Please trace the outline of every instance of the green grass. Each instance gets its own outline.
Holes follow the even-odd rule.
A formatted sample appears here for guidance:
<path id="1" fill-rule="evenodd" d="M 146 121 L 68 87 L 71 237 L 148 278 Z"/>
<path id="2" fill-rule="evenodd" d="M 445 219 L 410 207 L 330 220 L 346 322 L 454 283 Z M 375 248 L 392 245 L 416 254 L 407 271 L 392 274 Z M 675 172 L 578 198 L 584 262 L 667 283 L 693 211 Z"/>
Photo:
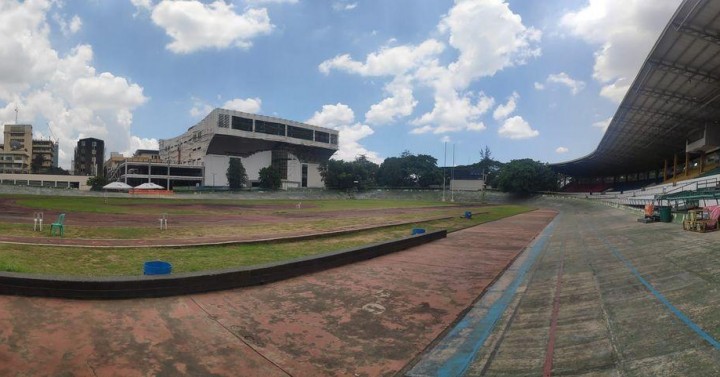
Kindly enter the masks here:
<path id="1" fill-rule="evenodd" d="M 341 236 L 328 237 L 298 242 L 283 242 L 243 245 L 172 248 L 94 249 L 66 247 L 43 247 L 20 245 L 0 244 L 0 271 L 8 271 L 57 275 L 94 276 L 142 275 L 142 263 L 151 260 L 163 260 L 172 263 L 174 272 L 186 272 L 221 269 L 270 263 L 354 247 L 376 242 L 395 239 L 408 235 L 412 227 L 424 227 L 428 231 L 444 229 L 452 231 L 532 210 L 532 208 L 521 206 L 494 206 L 483 209 L 489 213 L 474 215 L 470 221 L 457 216 L 453 218 L 360 232 Z"/>
<path id="2" fill-rule="evenodd" d="M 425 207 L 430 206 L 449 206 L 451 203 L 440 203 L 436 201 L 396 200 L 260 200 L 234 199 L 170 199 L 164 198 L 80 197 L 39 196 L 21 195 L 3 195 L 2 197 L 15 199 L 18 204 L 31 209 L 64 212 L 78 212 L 120 214 L 155 214 L 159 212 L 158 206 L 162 206 L 162 211 L 171 214 L 193 214 L 236 213 L 240 210 L 244 211 L 276 209 L 289 212 L 298 211 L 295 207 L 297 203 L 302 202 L 302 211 L 330 211 L 368 209 Z M 207 206 L 207 208 L 186 208 L 190 206 Z"/>

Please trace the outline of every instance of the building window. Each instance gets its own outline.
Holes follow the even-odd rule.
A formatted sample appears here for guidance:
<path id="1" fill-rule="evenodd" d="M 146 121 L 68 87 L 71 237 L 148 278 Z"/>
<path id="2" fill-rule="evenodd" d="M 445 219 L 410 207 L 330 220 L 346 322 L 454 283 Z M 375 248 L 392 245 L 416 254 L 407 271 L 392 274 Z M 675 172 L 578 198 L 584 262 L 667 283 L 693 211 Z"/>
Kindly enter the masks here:
<path id="1" fill-rule="evenodd" d="M 287 132 L 287 136 L 290 137 L 306 140 L 308 140 L 312 141 L 313 139 L 313 131 L 309 129 L 302 128 L 293 126 L 288 126 Z"/>
<path id="2" fill-rule="evenodd" d="M 218 123 L 218 127 L 223 128 L 229 128 L 230 122 L 230 115 L 226 114 L 219 114 Z"/>
<path id="3" fill-rule="evenodd" d="M 258 120 L 255 120 L 255 132 L 273 135 L 285 136 L 285 125 L 277 123 Z"/>
<path id="4" fill-rule="evenodd" d="M 237 130 L 239 130 L 251 132 L 253 131 L 253 120 L 248 118 L 240 117 L 236 116 L 232 116 L 232 129 Z"/>
<path id="5" fill-rule="evenodd" d="M 329 133 L 317 131 L 315 133 L 315 141 L 318 142 L 329 143 Z"/>

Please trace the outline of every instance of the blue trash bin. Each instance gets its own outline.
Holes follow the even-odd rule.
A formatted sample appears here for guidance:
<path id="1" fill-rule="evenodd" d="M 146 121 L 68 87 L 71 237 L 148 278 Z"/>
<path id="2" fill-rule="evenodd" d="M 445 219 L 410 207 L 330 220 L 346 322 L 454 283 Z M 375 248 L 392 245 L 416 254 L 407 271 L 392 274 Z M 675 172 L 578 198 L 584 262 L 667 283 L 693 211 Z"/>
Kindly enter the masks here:
<path id="1" fill-rule="evenodd" d="M 467 211 L 464 213 L 464 217 L 467 219 L 471 219 L 472 218 L 472 214 L 471 211 Z"/>
<path id="2" fill-rule="evenodd" d="M 413 227 L 411 235 L 423 234 L 425 233 L 425 229 L 423 228 L 414 228 Z"/>
<path id="3" fill-rule="evenodd" d="M 143 271 L 144 275 L 155 275 L 170 274 L 172 271 L 172 267 L 171 263 L 162 261 L 149 261 L 144 263 Z"/>

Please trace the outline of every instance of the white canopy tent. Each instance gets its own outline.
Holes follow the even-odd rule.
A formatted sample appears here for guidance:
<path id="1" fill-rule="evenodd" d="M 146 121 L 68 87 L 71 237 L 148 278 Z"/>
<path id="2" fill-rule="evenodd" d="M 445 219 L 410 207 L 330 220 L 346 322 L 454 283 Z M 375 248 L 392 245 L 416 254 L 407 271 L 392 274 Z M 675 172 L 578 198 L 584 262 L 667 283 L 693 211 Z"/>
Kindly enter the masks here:
<path id="1" fill-rule="evenodd" d="M 160 190 L 164 189 L 164 187 L 151 182 L 146 182 L 135 187 L 135 189 L 148 190 Z"/>

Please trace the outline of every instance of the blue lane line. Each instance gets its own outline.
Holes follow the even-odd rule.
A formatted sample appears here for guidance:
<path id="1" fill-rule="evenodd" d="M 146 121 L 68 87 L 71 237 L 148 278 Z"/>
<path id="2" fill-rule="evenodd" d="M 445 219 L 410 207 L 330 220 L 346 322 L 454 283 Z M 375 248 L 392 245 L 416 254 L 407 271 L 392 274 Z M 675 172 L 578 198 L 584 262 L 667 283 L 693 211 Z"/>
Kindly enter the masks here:
<path id="1" fill-rule="evenodd" d="M 485 316 L 478 322 L 473 321 L 467 316 L 460 321 L 445 338 L 461 337 L 465 338 L 463 344 L 459 346 L 452 356 L 439 366 L 436 375 L 440 377 L 449 377 L 462 376 L 467 370 L 480 349 L 492 332 L 497 323 L 504 313 L 528 271 L 544 248 L 555 227 L 557 216 L 541 233 L 537 242 L 531 247 L 528 258 L 524 261 L 511 285 L 504 291 L 502 295 L 489 309 Z M 458 335 L 466 331 L 471 331 L 466 335 Z"/>
<path id="2" fill-rule="evenodd" d="M 712 336 L 705 331 L 682 312 L 669 302 L 669 300 L 652 286 L 649 282 L 645 280 L 628 259 L 625 258 L 619 250 L 603 238 L 598 236 L 599 239 L 605 244 L 615 257 L 624 263 L 632 273 L 648 290 L 680 320 L 687 326 L 709 343 L 716 349 L 720 349 L 720 343 Z"/>

